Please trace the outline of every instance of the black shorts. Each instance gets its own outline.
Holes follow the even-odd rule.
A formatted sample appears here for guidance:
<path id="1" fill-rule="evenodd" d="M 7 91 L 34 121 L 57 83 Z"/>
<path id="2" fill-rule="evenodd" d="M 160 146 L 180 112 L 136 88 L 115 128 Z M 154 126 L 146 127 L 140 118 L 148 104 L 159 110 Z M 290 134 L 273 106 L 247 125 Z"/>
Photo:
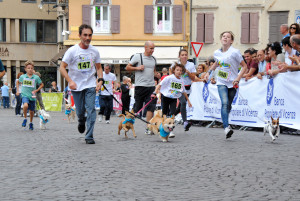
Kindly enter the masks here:
<path id="1" fill-rule="evenodd" d="M 143 107 L 144 103 L 146 104 L 151 100 L 151 96 L 153 93 L 155 89 L 155 86 L 151 87 L 137 86 L 135 88 L 135 95 L 134 93 L 135 103 L 134 112 L 136 113 Z M 157 99 L 153 99 L 150 104 L 148 104 L 147 108 L 146 106 L 146 110 L 149 111 L 154 112 L 156 105 Z"/>

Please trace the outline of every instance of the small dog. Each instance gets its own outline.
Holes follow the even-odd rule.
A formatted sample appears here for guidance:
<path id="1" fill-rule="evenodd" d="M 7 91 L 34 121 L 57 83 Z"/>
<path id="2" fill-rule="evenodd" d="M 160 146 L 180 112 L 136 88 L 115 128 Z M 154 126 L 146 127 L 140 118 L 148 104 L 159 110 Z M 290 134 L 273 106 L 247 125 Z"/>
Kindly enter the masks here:
<path id="1" fill-rule="evenodd" d="M 51 117 L 49 113 L 48 113 L 44 110 L 39 110 L 40 123 L 40 127 L 43 131 L 44 130 L 46 129 L 46 125 L 49 121 Z"/>
<path id="2" fill-rule="evenodd" d="M 279 122 L 279 118 L 278 116 L 277 120 L 272 118 L 272 115 L 271 117 L 271 123 L 270 121 L 266 122 L 267 124 L 264 128 L 264 135 L 268 132 L 271 138 L 272 138 L 271 140 L 272 142 L 275 141 L 276 137 L 278 138 L 280 131 Z"/>
<path id="3" fill-rule="evenodd" d="M 153 133 L 157 135 L 159 134 L 161 139 L 162 139 L 162 142 L 168 142 L 169 134 L 174 130 L 175 126 L 175 122 L 174 118 L 175 118 L 174 114 L 172 118 L 166 118 L 166 115 L 163 115 L 163 117 L 161 117 L 158 111 L 156 114 L 150 121 L 151 124 L 148 124 L 148 128 L 152 135 L 152 133 Z"/>
<path id="4" fill-rule="evenodd" d="M 133 135 L 136 139 L 137 136 L 136 136 L 134 128 L 135 118 L 133 109 L 132 109 L 130 114 L 128 111 L 125 111 L 126 117 L 124 114 L 120 114 L 119 117 L 123 116 L 123 118 L 121 122 L 119 124 L 118 131 L 118 135 L 120 135 L 120 132 L 123 128 L 125 132 L 125 138 L 128 138 L 127 133 L 127 132 L 131 129 L 133 133 Z"/>
<path id="5" fill-rule="evenodd" d="M 66 108 L 65 113 L 66 114 L 68 118 L 68 122 L 70 123 L 72 117 L 74 123 L 75 121 L 76 112 L 75 109 L 70 105 L 72 104 L 66 104 Z"/>

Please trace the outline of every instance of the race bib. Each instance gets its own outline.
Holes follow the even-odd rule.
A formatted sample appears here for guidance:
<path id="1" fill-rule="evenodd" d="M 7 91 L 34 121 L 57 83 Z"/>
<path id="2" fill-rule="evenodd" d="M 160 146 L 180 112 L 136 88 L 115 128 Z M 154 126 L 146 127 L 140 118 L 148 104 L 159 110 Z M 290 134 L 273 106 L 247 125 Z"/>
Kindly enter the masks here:
<path id="1" fill-rule="evenodd" d="M 28 78 L 24 78 L 22 85 L 24 87 L 36 88 L 35 87 L 35 80 L 33 79 Z"/>
<path id="2" fill-rule="evenodd" d="M 78 56 L 77 63 L 77 70 L 83 72 L 90 71 L 92 69 L 93 65 L 92 54 L 81 54 Z"/>
<path id="3" fill-rule="evenodd" d="M 218 75 L 219 79 L 222 79 L 228 81 L 230 77 L 230 73 L 231 73 L 229 69 L 220 69 L 217 74 L 217 77 Z"/>
<path id="4" fill-rule="evenodd" d="M 91 63 L 89 62 L 81 62 L 79 63 L 78 64 L 78 70 L 87 70 L 91 69 Z"/>
<path id="5" fill-rule="evenodd" d="M 171 88 L 179 90 L 182 88 L 182 84 L 180 83 L 175 82 L 171 82 Z"/>
<path id="6" fill-rule="evenodd" d="M 108 85 L 109 83 L 109 81 L 104 81 L 104 84 Z"/>

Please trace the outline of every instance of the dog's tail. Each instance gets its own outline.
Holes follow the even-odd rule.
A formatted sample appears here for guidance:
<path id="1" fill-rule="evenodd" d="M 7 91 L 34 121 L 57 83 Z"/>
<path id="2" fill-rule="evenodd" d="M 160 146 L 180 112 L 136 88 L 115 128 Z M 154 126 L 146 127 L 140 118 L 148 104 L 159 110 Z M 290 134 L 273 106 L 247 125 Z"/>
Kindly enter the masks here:
<path id="1" fill-rule="evenodd" d="M 121 117 L 125 118 L 125 115 L 123 114 L 121 114 L 117 117 Z"/>

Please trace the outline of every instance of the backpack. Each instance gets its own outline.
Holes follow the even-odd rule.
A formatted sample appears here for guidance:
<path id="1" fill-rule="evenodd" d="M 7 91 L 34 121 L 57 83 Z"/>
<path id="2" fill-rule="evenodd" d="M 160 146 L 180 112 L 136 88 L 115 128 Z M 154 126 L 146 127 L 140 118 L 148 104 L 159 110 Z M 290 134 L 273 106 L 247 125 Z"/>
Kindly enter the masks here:
<path id="1" fill-rule="evenodd" d="M 141 65 L 143 65 L 142 53 L 137 53 L 140 54 Z M 156 60 L 154 56 L 152 56 L 155 61 L 155 67 L 157 64 Z M 132 66 L 136 67 L 138 63 L 138 62 L 132 65 Z M 134 54 L 130 57 L 130 62 L 131 60 L 135 54 Z"/>

